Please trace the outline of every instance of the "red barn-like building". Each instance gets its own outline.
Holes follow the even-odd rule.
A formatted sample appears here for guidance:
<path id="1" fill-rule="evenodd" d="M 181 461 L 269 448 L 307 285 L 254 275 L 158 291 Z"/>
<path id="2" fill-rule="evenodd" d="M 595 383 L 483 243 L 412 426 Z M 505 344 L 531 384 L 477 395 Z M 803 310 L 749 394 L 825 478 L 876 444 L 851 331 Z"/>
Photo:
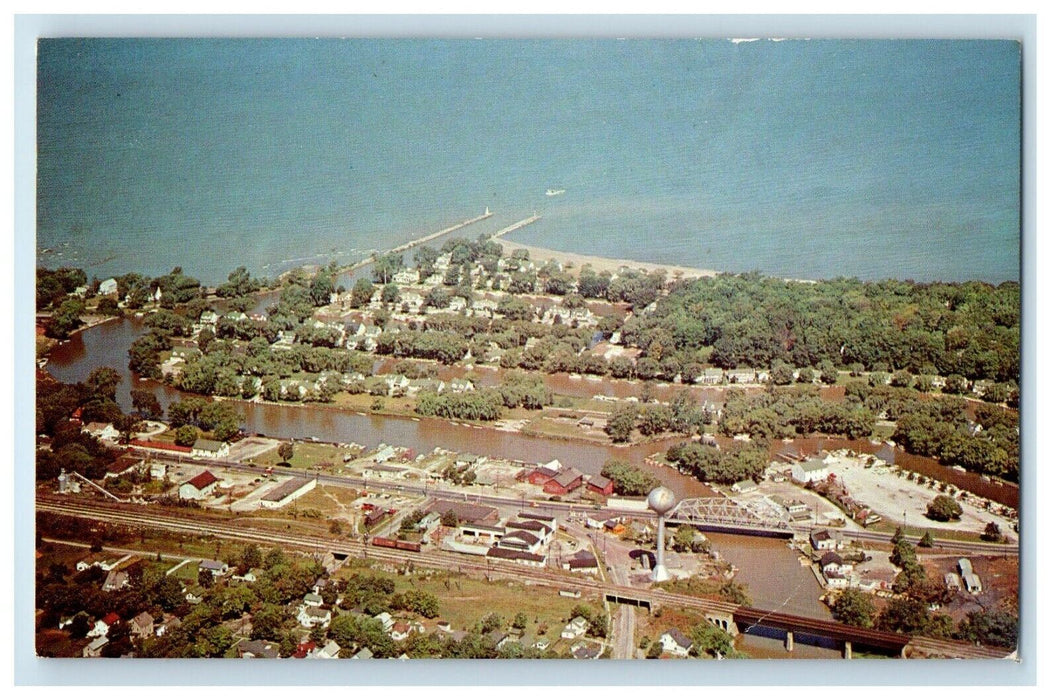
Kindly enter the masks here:
<path id="1" fill-rule="evenodd" d="M 606 477 L 600 476 L 592 476 L 586 481 L 586 490 L 605 496 L 609 496 L 613 494 L 614 488 L 613 480 Z"/>

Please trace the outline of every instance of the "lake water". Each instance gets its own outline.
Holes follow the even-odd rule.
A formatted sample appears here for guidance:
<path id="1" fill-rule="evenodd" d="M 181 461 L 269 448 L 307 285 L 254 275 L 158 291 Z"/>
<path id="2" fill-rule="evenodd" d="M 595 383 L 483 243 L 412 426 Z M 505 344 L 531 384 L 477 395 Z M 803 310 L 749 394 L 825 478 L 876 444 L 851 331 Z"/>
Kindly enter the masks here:
<path id="1" fill-rule="evenodd" d="M 1002 281 L 1019 278 L 1020 48 L 1014 41 L 761 41 L 738 44 L 722 40 L 462 41 L 418 40 L 69 40 L 43 40 L 39 47 L 38 255 L 40 264 L 80 266 L 99 278 L 134 270 L 155 276 L 178 266 L 212 285 L 237 265 L 270 275 L 304 263 L 348 262 L 466 219 L 489 206 L 497 214 L 464 234 L 491 233 L 537 210 L 543 219 L 511 235 L 512 240 L 575 252 L 803 278 L 841 277 Z M 561 196 L 546 197 L 548 187 L 566 189 Z"/>

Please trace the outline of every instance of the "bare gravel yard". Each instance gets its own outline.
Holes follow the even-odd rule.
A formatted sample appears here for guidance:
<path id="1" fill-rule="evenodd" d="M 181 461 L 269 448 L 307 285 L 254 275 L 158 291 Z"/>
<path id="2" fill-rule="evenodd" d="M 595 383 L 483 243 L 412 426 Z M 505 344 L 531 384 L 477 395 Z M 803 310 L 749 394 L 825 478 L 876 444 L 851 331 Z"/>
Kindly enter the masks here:
<path id="1" fill-rule="evenodd" d="M 1004 533 L 1015 542 L 1016 536 L 1007 520 L 967 501 L 959 501 L 964 513 L 959 520 L 945 523 L 930 520 L 925 516 L 927 504 L 941 493 L 925 484 L 920 484 L 902 477 L 891 467 L 864 467 L 864 458 L 832 457 L 827 465 L 842 482 L 853 498 L 866 505 L 879 514 L 897 523 L 903 523 L 905 515 L 908 527 L 927 528 L 934 530 L 959 530 L 975 532 L 982 532 L 988 523 L 996 520 L 1003 528 Z"/>

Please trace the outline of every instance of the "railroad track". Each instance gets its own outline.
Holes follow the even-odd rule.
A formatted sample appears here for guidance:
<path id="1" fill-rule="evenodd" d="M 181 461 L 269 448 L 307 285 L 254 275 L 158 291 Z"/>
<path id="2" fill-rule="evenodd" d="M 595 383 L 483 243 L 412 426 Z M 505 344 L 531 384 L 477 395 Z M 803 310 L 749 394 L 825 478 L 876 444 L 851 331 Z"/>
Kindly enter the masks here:
<path id="1" fill-rule="evenodd" d="M 554 514 L 581 514 L 606 519 L 615 517 L 654 518 L 653 514 L 643 510 L 607 508 L 584 504 L 535 501 L 531 499 L 479 495 L 471 497 L 469 501 L 501 507 L 516 507 Z M 351 489 L 376 488 L 402 493 L 458 500 L 468 499 L 468 493 L 440 488 L 319 473 L 315 475 L 320 483 Z M 145 448 L 133 448 L 134 452 L 181 464 L 241 471 L 265 475 L 266 468 L 226 460 L 182 458 L 178 456 Z M 935 547 L 962 552 L 985 554 L 1019 554 L 1019 545 L 981 542 L 968 542 L 934 537 Z M 846 538 L 882 543 L 889 543 L 892 534 L 838 529 L 831 530 L 842 533 Z M 289 468 L 273 467 L 272 475 L 305 476 L 310 473 Z M 792 525 L 792 532 L 804 535 L 821 528 Z M 749 528 L 745 534 L 754 536 L 753 528 Z"/>

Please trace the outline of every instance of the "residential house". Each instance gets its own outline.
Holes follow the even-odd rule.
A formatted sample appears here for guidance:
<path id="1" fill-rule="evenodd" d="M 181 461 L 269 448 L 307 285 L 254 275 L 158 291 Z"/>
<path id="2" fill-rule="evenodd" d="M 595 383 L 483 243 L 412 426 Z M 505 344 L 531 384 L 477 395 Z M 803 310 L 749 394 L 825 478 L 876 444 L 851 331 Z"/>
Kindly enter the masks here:
<path id="1" fill-rule="evenodd" d="M 129 585 L 129 575 L 126 571 L 111 570 L 108 574 L 102 586 L 103 592 L 110 592 L 117 591 Z"/>
<path id="2" fill-rule="evenodd" d="M 251 569 L 242 575 L 236 574 L 231 577 L 231 581 L 240 582 L 253 583 L 257 581 L 259 576 L 264 571 L 261 569 Z"/>
<path id="3" fill-rule="evenodd" d="M 716 368 L 708 368 L 695 378 L 695 382 L 697 383 L 709 385 L 718 385 L 722 383 L 724 378 L 724 373 L 722 369 Z"/>
<path id="4" fill-rule="evenodd" d="M 852 573 L 853 568 L 852 565 L 844 561 L 842 557 L 834 551 L 826 551 L 821 558 L 819 562 L 821 571 L 828 576 L 847 576 Z"/>
<path id="5" fill-rule="evenodd" d="M 196 458 L 219 459 L 228 456 L 230 447 L 227 443 L 203 438 L 199 438 L 192 446 L 192 457 Z"/>
<path id="6" fill-rule="evenodd" d="M 571 654 L 576 659 L 596 659 L 601 656 L 603 649 L 602 645 L 584 640 L 574 643 L 571 647 Z"/>
<path id="7" fill-rule="evenodd" d="M 587 620 L 581 616 L 577 616 L 570 621 L 563 629 L 560 636 L 565 639 L 572 639 L 583 636 L 586 633 L 588 626 Z"/>
<path id="8" fill-rule="evenodd" d="M 805 520 L 811 518 L 811 513 L 808 505 L 802 501 L 793 499 L 787 499 L 781 503 L 788 512 L 793 520 Z"/>
<path id="9" fill-rule="evenodd" d="M 373 652 L 369 648 L 365 647 L 349 658 L 358 660 L 365 659 L 369 659 L 373 658 Z"/>
<path id="10" fill-rule="evenodd" d="M 502 637 L 497 643 L 495 648 L 500 649 L 510 644 L 522 644 L 523 634 L 521 631 L 510 631 L 502 636 Z"/>
<path id="11" fill-rule="evenodd" d="M 205 559 L 200 562 L 199 566 L 200 570 L 206 570 L 210 572 L 214 578 L 222 576 L 228 572 L 229 568 L 227 564 L 220 561 Z"/>
<path id="12" fill-rule="evenodd" d="M 664 652 L 681 657 L 687 657 L 690 653 L 693 647 L 693 641 L 676 628 L 672 628 L 661 635 L 659 640 Z"/>
<path id="13" fill-rule="evenodd" d="M 392 628 L 389 633 L 389 636 L 395 641 L 402 641 L 408 638 L 411 629 L 409 624 L 403 620 L 399 620 L 393 624 Z"/>
<path id="14" fill-rule="evenodd" d="M 202 500 L 212 495 L 220 480 L 214 475 L 210 471 L 206 470 L 180 485 L 178 492 L 180 498 L 187 500 Z"/>
<path id="15" fill-rule="evenodd" d="M 148 612 L 144 611 L 130 620 L 129 626 L 131 636 L 135 638 L 146 638 L 154 636 L 154 622 L 153 618 Z"/>
<path id="16" fill-rule="evenodd" d="M 120 437 L 120 433 L 112 423 L 91 422 L 82 427 L 82 432 L 85 432 L 101 440 L 115 441 Z"/>
<path id="17" fill-rule="evenodd" d="M 92 629 L 85 635 L 88 637 L 98 637 L 107 635 L 111 626 L 120 621 L 120 618 L 116 612 L 110 612 L 104 617 L 96 622 Z"/>
<path id="18" fill-rule="evenodd" d="M 384 629 L 388 634 L 393 629 L 394 623 L 392 616 L 389 612 L 383 612 L 375 616 L 382 624 Z"/>
<path id="19" fill-rule="evenodd" d="M 328 626 L 331 620 L 331 611 L 315 606 L 302 606 L 297 616 L 298 623 L 305 627 Z"/>
<path id="20" fill-rule="evenodd" d="M 464 393 L 474 390 L 474 385 L 472 381 L 468 379 L 457 378 L 448 382 L 448 389 L 453 393 Z"/>
<path id="21" fill-rule="evenodd" d="M 828 550 L 837 550 L 837 540 L 826 530 L 810 533 L 810 543 L 813 549 L 817 551 Z"/>
<path id="22" fill-rule="evenodd" d="M 307 658 L 316 648 L 315 642 L 311 640 L 307 640 L 298 644 L 291 658 Z"/>
<path id="23" fill-rule="evenodd" d="M 317 593 L 309 593 L 304 596 L 303 601 L 304 606 L 314 606 L 318 607 L 323 605 L 324 603 L 322 596 Z"/>
<path id="24" fill-rule="evenodd" d="M 339 658 L 339 654 L 341 650 L 340 644 L 333 640 L 329 640 L 326 645 L 316 651 L 314 657 L 320 659 L 334 659 Z"/>
<path id="25" fill-rule="evenodd" d="M 83 658 L 97 658 L 101 656 L 101 650 L 109 641 L 105 635 L 93 638 L 91 642 L 83 649 L 82 654 Z"/>
<path id="26" fill-rule="evenodd" d="M 733 370 L 728 373 L 728 378 L 731 383 L 745 384 L 754 383 L 757 379 L 757 373 L 753 370 L 740 369 L 742 370 Z"/>
<path id="27" fill-rule="evenodd" d="M 549 639 L 545 636 L 538 636 L 535 642 L 532 646 L 536 649 L 540 651 L 545 651 L 550 645 Z"/>
<path id="28" fill-rule="evenodd" d="M 117 294 L 118 288 L 117 282 L 115 278 L 109 278 L 99 283 L 98 290 L 98 295 L 107 296 Z"/>
<path id="29" fill-rule="evenodd" d="M 242 640 L 236 644 L 236 650 L 241 658 L 279 658 L 278 645 L 262 640 Z"/>

